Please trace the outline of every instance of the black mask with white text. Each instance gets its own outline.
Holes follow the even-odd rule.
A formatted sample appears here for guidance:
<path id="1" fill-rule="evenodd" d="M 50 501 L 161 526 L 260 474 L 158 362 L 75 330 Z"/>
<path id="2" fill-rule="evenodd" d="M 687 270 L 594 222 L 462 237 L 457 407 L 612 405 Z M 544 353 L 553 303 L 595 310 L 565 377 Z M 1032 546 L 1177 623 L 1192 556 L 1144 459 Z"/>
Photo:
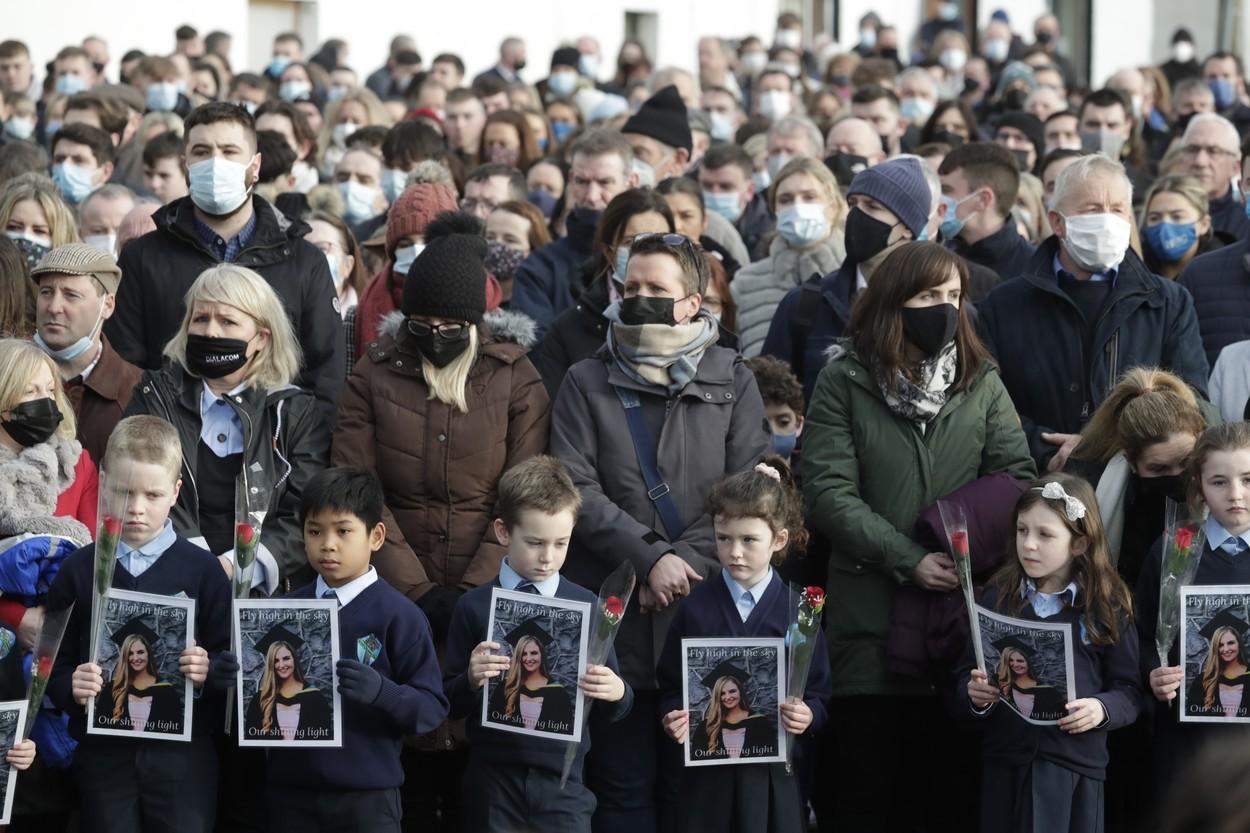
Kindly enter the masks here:
<path id="1" fill-rule="evenodd" d="M 249 358 L 247 351 L 248 342 L 238 339 L 219 338 L 191 334 L 187 336 L 186 348 L 187 370 L 200 378 L 217 379 L 230 375 L 246 365 Z"/>

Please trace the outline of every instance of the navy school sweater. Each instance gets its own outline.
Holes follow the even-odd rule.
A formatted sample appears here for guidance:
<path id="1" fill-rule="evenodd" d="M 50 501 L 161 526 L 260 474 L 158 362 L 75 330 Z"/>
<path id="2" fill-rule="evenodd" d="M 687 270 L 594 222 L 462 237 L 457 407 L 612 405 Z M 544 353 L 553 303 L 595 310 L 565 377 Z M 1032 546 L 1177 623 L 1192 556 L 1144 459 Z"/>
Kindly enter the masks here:
<path id="1" fill-rule="evenodd" d="M 1101 701 L 1107 716 L 1107 724 L 1073 736 L 1054 726 L 1038 726 L 1027 722 L 1005 705 L 996 704 L 978 717 L 986 722 L 983 738 L 984 757 L 988 765 L 992 762 L 1014 766 L 1026 765 L 1037 757 L 1096 780 L 1104 780 L 1108 761 L 1107 732 L 1132 724 L 1140 712 L 1142 693 L 1138 671 L 1138 634 L 1132 623 L 1125 619 L 1119 623 L 1119 641 L 1108 645 L 1085 644 L 1080 637 L 1079 610 L 1067 606 L 1051 617 L 1037 617 L 1031 605 L 1027 604 L 1014 617 L 1052 624 L 1070 624 L 1072 631 L 1075 699 L 1095 698 Z M 956 701 L 965 714 L 975 714 L 966 690 L 974 663 L 969 639 L 956 694 Z M 997 610 L 996 590 L 987 590 L 980 603 L 988 609 Z"/>
<path id="2" fill-rule="evenodd" d="M 374 704 L 366 706 L 341 697 L 343 746 L 339 748 L 268 749 L 267 773 L 269 783 L 304 789 L 375 790 L 400 787 L 404 779 L 400 761 L 402 736 L 431 732 L 446 720 L 448 709 L 428 620 L 419 608 L 380 577 L 338 612 L 341 658 L 358 659 L 357 641 L 372 634 L 384 646 L 371 667 L 382 674 L 382 688 Z M 315 582 L 291 592 L 285 598 L 314 599 Z"/>
<path id="3" fill-rule="evenodd" d="M 681 643 L 682 638 L 719 638 L 784 637 L 792 622 L 786 585 L 774 570 L 769 586 L 744 623 L 723 577 L 718 575 L 699 583 L 679 605 L 668 633 L 657 671 L 661 700 L 661 715 L 683 708 L 682 652 Z M 832 691 L 832 676 L 823 632 L 819 631 L 803 699 L 813 714 L 812 724 L 802 737 L 814 736 L 825 723 Z"/>
<path id="4" fill-rule="evenodd" d="M 444 687 L 451 702 L 452 719 L 465 718 L 471 756 L 476 760 L 499 764 L 533 767 L 559 774 L 563 769 L 567 742 L 481 726 L 482 697 L 487 689 L 485 685 L 474 691 L 468 683 L 468 664 L 472 650 L 487 637 L 492 589 L 501 586 L 497 578 L 490 583 L 469 590 L 457 602 L 452 616 L 444 659 Z M 571 780 L 580 781 L 586 754 L 590 748 L 592 724 L 617 721 L 628 715 L 633 703 L 633 689 L 625 682 L 625 695 L 615 703 L 597 702 L 582 726 L 582 737 L 570 776 Z M 597 595 L 561 576 L 555 598 L 589 603 L 593 608 L 597 603 Z M 619 668 L 614 650 L 609 653 L 606 665 L 619 675 Z"/>
<path id="5" fill-rule="evenodd" d="M 136 578 L 119 563 L 114 567 L 113 588 L 166 596 L 182 594 L 196 600 L 194 639 L 212 658 L 230 646 L 231 591 L 229 581 L 215 556 L 177 535 L 174 542 L 149 568 Z M 76 551 L 66 558 L 49 591 L 47 609 L 53 612 L 74 605 L 47 690 L 54 704 L 69 714 L 71 736 L 85 745 L 170 743 L 166 741 L 86 734 L 86 709 L 73 701 L 72 676 L 76 666 L 89 661 L 92 594 L 94 583 L 94 544 Z M 192 735 L 198 737 L 220 732 L 224 725 L 224 696 L 204 689 L 193 701 Z"/>

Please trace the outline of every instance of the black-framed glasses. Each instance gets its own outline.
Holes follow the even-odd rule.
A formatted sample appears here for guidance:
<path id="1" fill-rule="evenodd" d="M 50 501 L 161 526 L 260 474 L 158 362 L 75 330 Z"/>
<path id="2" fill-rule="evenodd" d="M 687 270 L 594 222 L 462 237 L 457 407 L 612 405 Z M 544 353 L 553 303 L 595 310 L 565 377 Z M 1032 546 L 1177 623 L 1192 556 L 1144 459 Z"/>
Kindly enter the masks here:
<path id="1" fill-rule="evenodd" d="M 446 341 L 459 341 L 467 335 L 470 325 L 452 322 L 433 325 L 414 319 L 407 319 L 407 327 L 412 336 L 425 337 L 432 334 Z"/>

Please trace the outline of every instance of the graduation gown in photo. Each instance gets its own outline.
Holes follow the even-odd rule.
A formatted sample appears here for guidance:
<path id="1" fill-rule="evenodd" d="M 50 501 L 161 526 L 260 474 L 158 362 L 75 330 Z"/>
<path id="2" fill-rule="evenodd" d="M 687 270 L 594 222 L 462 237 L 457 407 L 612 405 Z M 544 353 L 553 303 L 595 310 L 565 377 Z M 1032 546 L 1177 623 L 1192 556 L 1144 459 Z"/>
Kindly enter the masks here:
<path id="1" fill-rule="evenodd" d="M 752 714 L 738 723 L 725 722 L 722 726 L 722 734 L 718 737 L 714 753 L 702 755 L 702 759 L 724 759 L 729 757 L 724 741 L 723 730 L 746 729 L 740 759 L 755 757 L 772 757 L 778 754 L 777 744 L 776 723 L 763 714 Z M 701 721 L 691 729 L 691 749 L 693 758 L 696 750 L 706 750 L 708 745 L 706 723 Z"/>
<path id="2" fill-rule="evenodd" d="M 1229 678 L 1221 675 L 1217 687 L 1216 697 L 1213 705 L 1209 708 L 1204 706 L 1205 696 L 1201 679 L 1196 679 L 1187 691 L 1186 708 L 1186 716 L 1224 717 L 1225 715 L 1218 689 L 1225 685 L 1238 685 L 1242 686 L 1241 697 L 1237 717 L 1250 718 L 1250 671 L 1235 678 Z"/>
<path id="3" fill-rule="evenodd" d="M 571 735 L 573 726 L 573 703 L 564 686 L 553 681 L 537 689 L 532 689 L 522 685 L 520 695 L 532 698 L 542 698 L 541 710 L 535 727 L 537 731 L 552 732 Z M 512 716 L 504 717 L 506 705 L 504 694 L 504 685 L 495 685 L 491 695 L 489 718 L 496 722 L 523 728 L 523 721 L 518 698 L 518 709 Z"/>
<path id="4" fill-rule="evenodd" d="M 300 713 L 294 740 L 330 740 L 333 727 L 332 713 L 326 694 L 315 687 L 307 687 L 290 699 L 279 694 L 275 699 L 275 712 L 277 705 L 300 705 Z M 248 704 L 244 724 L 248 733 L 248 739 L 258 739 L 281 740 L 283 736 L 276 715 L 272 716 L 269 730 L 265 732 L 260 731 L 263 724 L 259 694 Z"/>
<path id="5" fill-rule="evenodd" d="M 179 698 L 177 685 L 169 682 L 158 682 L 142 690 L 131 685 L 126 699 L 127 705 L 118 724 L 112 725 L 101 722 L 104 717 L 111 718 L 114 706 L 112 685 L 106 685 L 96 699 L 95 710 L 97 728 L 114 729 L 124 731 L 132 728 L 129 713 L 129 697 L 151 698 L 151 707 L 143 731 L 157 733 L 180 734 L 183 729 L 183 718 L 182 703 Z"/>
<path id="6" fill-rule="evenodd" d="M 797 782 L 782 763 L 684 767 L 678 822 L 683 833 L 800 833 L 805 827 L 807 812 L 801 807 Z M 772 580 L 744 623 L 722 577 L 714 574 L 701 582 L 677 606 L 657 671 L 661 697 L 661 715 L 682 707 L 682 639 L 724 637 L 784 637 L 791 622 L 787 587 L 774 570 Z M 818 632 L 804 700 L 814 715 L 809 730 L 796 741 L 806 744 L 825 724 L 832 680 L 823 633 Z"/>
<path id="7" fill-rule="evenodd" d="M 1052 686 L 1046 685 L 1037 685 L 1031 688 L 1023 688 L 1013 684 L 1008 695 L 1016 708 L 1023 713 L 1020 704 L 1016 702 L 1015 694 L 1030 695 L 1034 697 L 1031 709 L 1026 716 L 1036 720 L 1057 720 L 1066 715 L 1065 703 L 1066 699 L 1065 694 Z"/>

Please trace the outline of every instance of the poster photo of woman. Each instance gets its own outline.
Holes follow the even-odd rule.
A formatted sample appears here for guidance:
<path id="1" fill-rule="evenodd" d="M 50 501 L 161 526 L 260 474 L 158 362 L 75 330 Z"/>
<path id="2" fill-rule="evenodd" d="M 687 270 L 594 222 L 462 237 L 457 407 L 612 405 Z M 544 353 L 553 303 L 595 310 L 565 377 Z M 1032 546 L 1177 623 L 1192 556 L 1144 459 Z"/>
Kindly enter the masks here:
<path id="1" fill-rule="evenodd" d="M 683 640 L 686 709 L 690 715 L 691 728 L 686 745 L 686 766 L 785 761 L 785 736 L 780 726 L 779 705 L 784 699 L 783 639 L 687 639 Z"/>
<path id="2" fill-rule="evenodd" d="M 1054 725 L 1067 714 L 1065 704 L 1075 699 L 1075 683 L 1072 627 L 1067 624 L 1050 624 L 1004 616 L 977 605 L 976 610 L 978 629 L 974 634 L 978 653 L 984 657 L 984 670 L 991 684 L 997 686 L 1002 696 L 1001 702 L 1026 721 L 1039 725 Z"/>
<path id="3" fill-rule="evenodd" d="M 1185 681 L 1181 692 L 1180 721 L 1250 723 L 1250 653 L 1247 649 L 1247 640 L 1250 635 L 1250 594 L 1245 587 L 1225 586 L 1204 586 L 1182 588 L 1182 622 L 1181 643 L 1184 647 Z"/>
<path id="4" fill-rule="evenodd" d="M 492 596 L 492 615 L 488 628 L 492 641 L 499 643 L 512 659 L 507 672 L 497 679 L 488 681 L 487 695 L 483 699 L 483 726 L 565 740 L 580 737 L 583 706 L 583 696 L 577 682 L 584 673 L 590 613 L 588 604 L 497 589 Z"/>
<path id="5" fill-rule="evenodd" d="M 0 825 L 8 825 L 11 819 L 16 789 L 17 770 L 5 758 L 8 752 L 17 742 L 19 732 L 25 723 L 27 711 L 27 700 L 0 702 Z"/>
<path id="6" fill-rule="evenodd" d="M 107 599 L 103 619 L 104 632 L 96 662 L 102 669 L 105 684 L 99 695 L 88 703 L 88 733 L 184 741 L 191 740 L 192 684 L 179 673 L 179 656 L 194 641 L 189 624 L 194 621 L 194 600 L 112 590 Z"/>
<path id="7" fill-rule="evenodd" d="M 337 603 L 331 600 L 236 600 L 236 642 L 241 648 L 238 694 L 242 723 L 241 746 L 341 746 L 341 713 L 334 668 L 337 657 Z"/>

